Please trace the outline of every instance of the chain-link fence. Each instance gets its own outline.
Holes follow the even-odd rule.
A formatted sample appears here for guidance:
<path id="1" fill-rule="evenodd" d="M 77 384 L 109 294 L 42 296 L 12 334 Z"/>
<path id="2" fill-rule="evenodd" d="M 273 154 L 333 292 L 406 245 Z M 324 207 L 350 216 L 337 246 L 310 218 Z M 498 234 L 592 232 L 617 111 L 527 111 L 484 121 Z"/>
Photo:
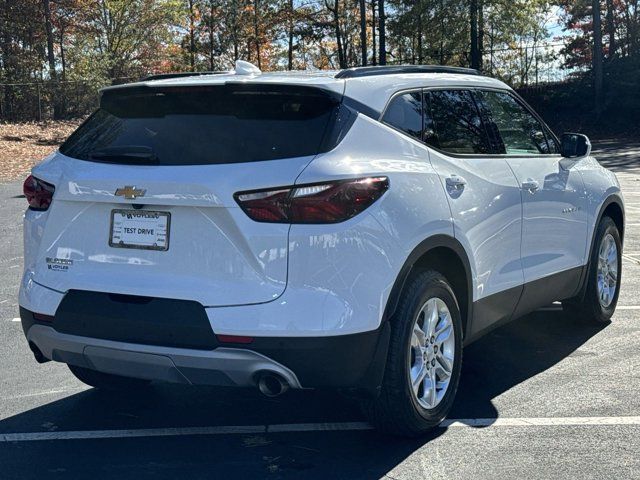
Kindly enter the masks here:
<path id="1" fill-rule="evenodd" d="M 97 108 L 99 89 L 107 85 L 124 83 L 137 80 L 137 78 L 119 78 L 103 82 L 83 80 L 75 81 L 46 81 L 26 83 L 0 83 L 0 122 L 41 121 L 55 119 L 67 119 L 85 116 Z"/>

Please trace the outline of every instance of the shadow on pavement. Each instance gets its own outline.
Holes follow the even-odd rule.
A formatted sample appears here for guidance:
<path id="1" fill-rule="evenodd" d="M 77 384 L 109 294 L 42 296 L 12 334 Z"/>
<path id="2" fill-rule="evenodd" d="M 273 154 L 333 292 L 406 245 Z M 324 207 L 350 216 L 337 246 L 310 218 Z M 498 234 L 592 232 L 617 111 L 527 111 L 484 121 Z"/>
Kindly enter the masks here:
<path id="1" fill-rule="evenodd" d="M 615 172 L 640 173 L 640 144 L 637 140 L 611 139 L 605 140 L 593 140 L 593 156 L 598 160 L 600 164 Z"/>
<path id="2" fill-rule="evenodd" d="M 371 431 L 193 436 L 88 440 L 68 440 L 4 443 L 0 449 L 1 478 L 120 478 L 306 478 L 380 478 L 401 463 L 415 451 L 445 433 L 447 429 L 436 429 L 426 437 L 418 439 L 393 438 Z M 21 432 L 120 429 L 292 423 L 362 421 L 362 416 L 354 403 L 332 392 L 291 392 L 275 399 L 264 398 L 257 391 L 157 385 L 145 391 L 114 394 L 88 390 L 0 421 L 0 433 Z M 499 329 L 466 348 L 462 380 L 450 418 L 496 418 L 500 415 L 492 404 L 493 399 L 518 384 L 546 370 L 573 353 L 601 328 L 586 326 L 576 319 L 566 318 L 560 311 L 544 311 L 535 313 Z"/>

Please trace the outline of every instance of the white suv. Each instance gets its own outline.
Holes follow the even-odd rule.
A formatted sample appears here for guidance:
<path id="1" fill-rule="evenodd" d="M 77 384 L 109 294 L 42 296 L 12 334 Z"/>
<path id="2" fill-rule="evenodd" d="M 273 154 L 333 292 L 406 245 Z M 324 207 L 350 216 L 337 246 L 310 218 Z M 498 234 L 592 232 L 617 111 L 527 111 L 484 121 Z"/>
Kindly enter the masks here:
<path id="1" fill-rule="evenodd" d="M 271 396 L 290 388 L 338 388 L 360 398 L 371 421 L 380 428 L 402 434 L 419 434 L 443 420 L 452 404 L 460 375 L 463 346 L 500 324 L 557 300 L 589 321 L 608 322 L 615 309 L 620 283 L 624 209 L 617 178 L 590 156 L 590 144 L 584 135 L 565 134 L 560 142 L 538 116 L 505 84 L 467 69 L 425 66 L 352 68 L 338 72 L 264 73 L 241 62 L 233 73 L 154 78 L 102 90 L 100 108 L 54 153 L 34 169 L 24 186 L 29 205 L 24 222 L 25 269 L 19 300 L 24 331 L 37 360 L 65 362 L 79 379 L 93 386 L 110 388 L 140 386 L 154 380 L 192 384 L 254 386 Z"/>

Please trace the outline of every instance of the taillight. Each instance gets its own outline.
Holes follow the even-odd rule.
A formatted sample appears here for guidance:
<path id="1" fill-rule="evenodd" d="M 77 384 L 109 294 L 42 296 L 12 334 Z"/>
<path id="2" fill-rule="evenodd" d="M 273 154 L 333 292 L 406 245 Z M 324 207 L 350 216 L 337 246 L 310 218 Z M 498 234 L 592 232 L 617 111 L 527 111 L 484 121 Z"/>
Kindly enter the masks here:
<path id="1" fill-rule="evenodd" d="M 315 184 L 302 185 L 247 192 L 240 192 L 235 194 L 236 201 L 248 216 L 252 219 L 259 222 L 286 223 L 337 223 L 353 217 L 367 208 L 383 195 L 390 185 L 387 177 L 371 177 Z"/>
<path id="2" fill-rule="evenodd" d="M 53 195 L 55 190 L 54 186 L 36 178 L 29 174 L 23 185 L 23 192 L 28 202 L 30 208 L 34 210 L 43 211 L 48 209 L 52 201 Z"/>

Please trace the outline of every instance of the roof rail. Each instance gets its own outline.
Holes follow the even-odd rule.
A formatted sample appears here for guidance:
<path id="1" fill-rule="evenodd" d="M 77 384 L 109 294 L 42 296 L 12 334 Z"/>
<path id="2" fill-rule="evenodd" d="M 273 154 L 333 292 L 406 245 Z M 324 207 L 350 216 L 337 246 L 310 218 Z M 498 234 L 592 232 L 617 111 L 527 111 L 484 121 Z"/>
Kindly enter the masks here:
<path id="1" fill-rule="evenodd" d="M 371 76 L 414 73 L 448 73 L 474 75 L 480 75 L 479 71 L 475 69 L 460 67 L 456 67 L 437 65 L 393 65 L 391 66 L 378 66 L 356 67 L 342 70 L 335 75 L 335 78 L 355 78 Z"/>
<path id="2" fill-rule="evenodd" d="M 177 72 L 151 75 L 144 78 L 140 81 L 148 81 L 166 79 L 185 77 L 197 76 L 210 75 L 227 74 L 231 72 L 225 71 L 203 71 L 201 72 Z"/>

